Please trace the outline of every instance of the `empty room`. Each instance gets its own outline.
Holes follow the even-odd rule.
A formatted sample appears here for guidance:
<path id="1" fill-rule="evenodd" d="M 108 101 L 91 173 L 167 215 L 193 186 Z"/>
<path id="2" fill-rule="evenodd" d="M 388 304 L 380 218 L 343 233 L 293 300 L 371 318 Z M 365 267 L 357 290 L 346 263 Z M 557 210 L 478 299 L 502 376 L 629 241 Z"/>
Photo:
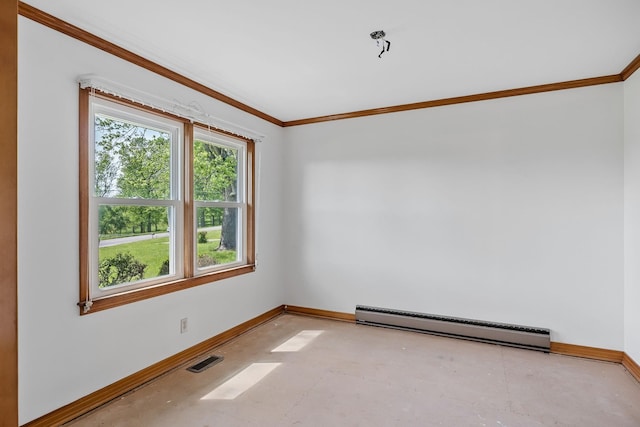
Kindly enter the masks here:
<path id="1" fill-rule="evenodd" d="M 186 0 L 180 2 L 31 0 L 2 2 L 2 123 L 5 135 L 0 145 L 0 320 L 0 426 L 228 426 L 333 425 L 564 426 L 640 426 L 640 70 L 640 2 L 634 0 L 540 1 L 416 1 L 233 2 Z"/>

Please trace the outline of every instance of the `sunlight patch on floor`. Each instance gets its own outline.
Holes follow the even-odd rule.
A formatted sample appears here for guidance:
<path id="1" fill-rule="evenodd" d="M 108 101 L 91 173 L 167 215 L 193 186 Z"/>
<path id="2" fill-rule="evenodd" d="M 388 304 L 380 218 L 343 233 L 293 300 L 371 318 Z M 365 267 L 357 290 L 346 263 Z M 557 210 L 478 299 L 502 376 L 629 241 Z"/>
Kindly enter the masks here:
<path id="1" fill-rule="evenodd" d="M 282 363 L 253 363 L 230 379 L 216 388 L 205 396 L 200 400 L 230 400 L 234 399 L 256 384 Z"/>
<path id="2" fill-rule="evenodd" d="M 272 350 L 272 352 L 295 352 L 300 350 L 325 331 L 321 330 L 303 330 L 288 340 Z"/>

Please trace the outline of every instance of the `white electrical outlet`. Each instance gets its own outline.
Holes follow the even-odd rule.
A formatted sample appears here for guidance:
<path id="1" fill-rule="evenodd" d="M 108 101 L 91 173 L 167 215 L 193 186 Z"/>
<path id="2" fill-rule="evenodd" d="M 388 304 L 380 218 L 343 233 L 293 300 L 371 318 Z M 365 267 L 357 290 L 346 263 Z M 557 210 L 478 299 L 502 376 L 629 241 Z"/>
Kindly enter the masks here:
<path id="1" fill-rule="evenodd" d="M 182 318 L 180 321 L 180 333 L 186 333 L 188 330 L 188 318 Z"/>

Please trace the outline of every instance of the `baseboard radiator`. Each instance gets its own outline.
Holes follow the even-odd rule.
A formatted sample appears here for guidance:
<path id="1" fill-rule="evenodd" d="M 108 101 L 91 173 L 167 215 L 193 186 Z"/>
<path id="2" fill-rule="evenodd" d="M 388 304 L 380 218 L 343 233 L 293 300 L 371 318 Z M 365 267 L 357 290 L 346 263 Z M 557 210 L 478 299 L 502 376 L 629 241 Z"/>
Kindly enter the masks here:
<path id="1" fill-rule="evenodd" d="M 550 351 L 550 329 L 490 322 L 420 313 L 357 305 L 355 313 L 356 323 L 360 324 L 399 329 L 476 341 L 547 352 Z"/>

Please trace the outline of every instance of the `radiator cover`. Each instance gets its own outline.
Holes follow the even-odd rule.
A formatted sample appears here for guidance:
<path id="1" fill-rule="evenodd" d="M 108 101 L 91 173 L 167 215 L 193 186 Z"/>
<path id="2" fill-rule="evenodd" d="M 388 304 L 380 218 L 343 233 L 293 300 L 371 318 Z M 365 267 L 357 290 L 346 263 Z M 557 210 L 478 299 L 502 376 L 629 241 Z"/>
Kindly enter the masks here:
<path id="1" fill-rule="evenodd" d="M 550 351 L 550 329 L 483 321 L 477 320 L 443 316 L 405 311 L 357 305 L 355 312 L 356 322 L 360 324 L 414 331 L 418 332 L 502 345 L 546 352 Z"/>

